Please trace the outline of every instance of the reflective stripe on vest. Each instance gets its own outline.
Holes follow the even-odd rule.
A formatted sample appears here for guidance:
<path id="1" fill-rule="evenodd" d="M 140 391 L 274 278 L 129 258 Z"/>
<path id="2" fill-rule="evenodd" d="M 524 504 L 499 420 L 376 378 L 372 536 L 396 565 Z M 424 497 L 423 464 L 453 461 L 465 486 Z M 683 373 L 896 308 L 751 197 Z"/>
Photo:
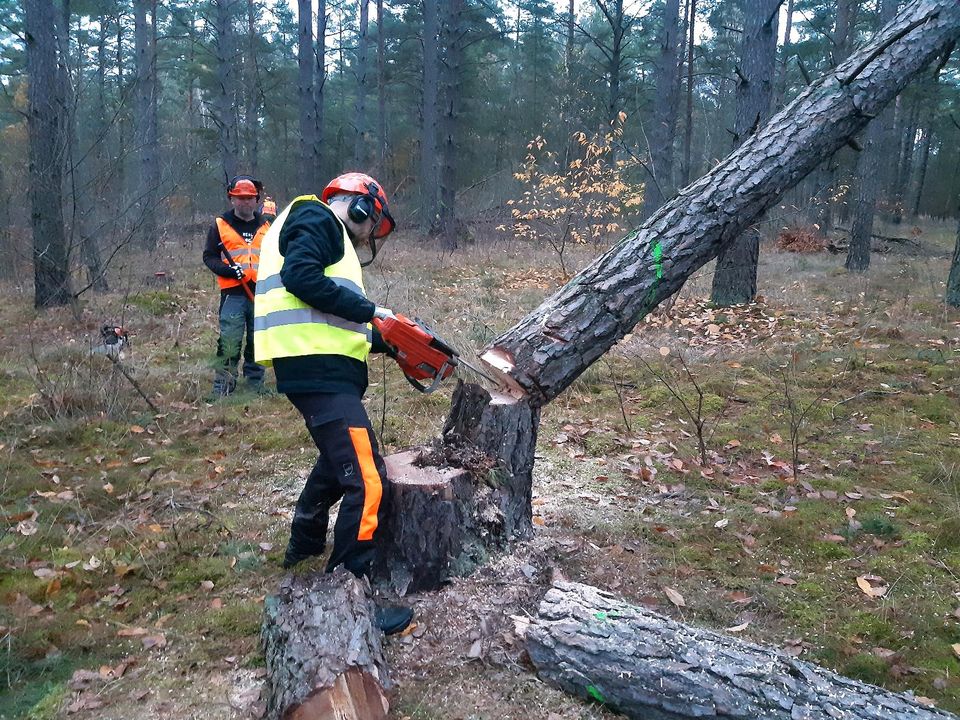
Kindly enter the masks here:
<path id="1" fill-rule="evenodd" d="M 258 229 L 249 245 L 238 232 L 221 217 L 217 217 L 216 222 L 221 242 L 236 263 L 245 269 L 248 280 L 256 281 L 259 270 L 259 263 L 262 241 L 270 227 L 270 223 L 265 221 Z M 221 289 L 241 286 L 240 281 L 234 278 L 216 277 Z M 225 263 L 229 262 L 221 253 L 221 258 Z"/>
<path id="2" fill-rule="evenodd" d="M 344 355 L 364 362 L 371 349 L 372 329 L 370 323 L 355 323 L 338 316 L 318 310 L 288 292 L 283 285 L 280 273 L 284 260 L 279 251 L 279 235 L 290 211 L 296 205 L 303 202 L 316 202 L 330 209 L 314 195 L 299 196 L 283 210 L 264 237 L 260 251 L 260 279 L 257 283 L 254 324 L 255 359 L 258 364 L 271 365 L 274 358 L 322 354 Z M 345 256 L 337 262 L 325 268 L 324 274 L 338 285 L 366 297 L 362 281 L 362 272 L 357 255 L 340 220 Z"/>

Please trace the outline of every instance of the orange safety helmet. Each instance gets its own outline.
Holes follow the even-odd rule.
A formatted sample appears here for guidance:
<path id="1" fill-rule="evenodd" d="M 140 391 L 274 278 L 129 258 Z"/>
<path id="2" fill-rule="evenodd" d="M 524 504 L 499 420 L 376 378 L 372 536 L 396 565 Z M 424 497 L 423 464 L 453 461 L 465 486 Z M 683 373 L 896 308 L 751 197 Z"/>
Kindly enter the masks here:
<path id="1" fill-rule="evenodd" d="M 245 175 L 241 175 L 233 178 L 229 183 L 227 192 L 228 196 L 235 197 L 259 197 L 263 189 L 263 184 L 259 181 L 250 176 Z"/>
<path id="2" fill-rule="evenodd" d="M 348 216 L 355 222 L 360 223 L 371 217 L 379 218 L 374 228 L 373 237 L 377 239 L 383 239 L 395 229 L 396 223 L 389 211 L 387 196 L 378 182 L 366 173 L 351 172 L 336 177 L 322 190 L 321 199 L 325 203 L 334 195 L 344 193 L 357 195 L 348 208 Z"/>

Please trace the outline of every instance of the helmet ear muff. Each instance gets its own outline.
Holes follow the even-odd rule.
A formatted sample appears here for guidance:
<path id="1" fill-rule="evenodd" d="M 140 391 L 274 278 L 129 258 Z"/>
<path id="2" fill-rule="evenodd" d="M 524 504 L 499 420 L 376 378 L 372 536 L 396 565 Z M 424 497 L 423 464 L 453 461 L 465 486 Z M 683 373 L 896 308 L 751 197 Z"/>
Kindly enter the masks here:
<path id="1" fill-rule="evenodd" d="M 348 208 L 348 216 L 350 220 L 359 224 L 371 218 L 375 218 L 380 214 L 377 208 L 378 200 L 376 193 L 380 190 L 376 185 L 369 185 L 366 194 L 362 195 L 358 195 L 352 199 Z"/>

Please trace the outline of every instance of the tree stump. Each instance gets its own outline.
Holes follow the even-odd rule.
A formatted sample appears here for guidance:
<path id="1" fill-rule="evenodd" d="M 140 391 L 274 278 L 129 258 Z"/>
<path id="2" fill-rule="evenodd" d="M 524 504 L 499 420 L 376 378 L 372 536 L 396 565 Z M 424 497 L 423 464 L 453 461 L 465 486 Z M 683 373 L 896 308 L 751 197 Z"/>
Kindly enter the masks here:
<path id="1" fill-rule="evenodd" d="M 628 717 L 646 720 L 679 720 L 689 718 L 739 718 L 743 720 L 957 720 L 952 714 L 922 705 L 909 695 L 892 693 L 882 688 L 855 681 L 773 649 L 686 625 L 645 609 L 626 604 L 613 595 L 586 585 L 558 581 L 547 593 L 526 633 L 527 650 L 541 677 L 568 692 L 609 705 Z"/>
<path id="2" fill-rule="evenodd" d="M 385 692 L 391 686 L 382 649 L 382 632 L 374 625 L 375 612 L 367 584 L 341 568 L 332 573 L 313 573 L 309 575 L 288 575 L 282 582 L 278 594 L 266 599 L 262 631 L 262 642 L 266 661 L 268 717 L 274 720 L 382 720 L 387 717 L 389 706 Z"/>
<path id="3" fill-rule="evenodd" d="M 529 537 L 532 531 L 531 505 L 533 456 L 539 413 L 524 402 L 460 382 L 455 390 L 450 414 L 439 443 L 388 456 L 385 460 L 391 488 L 390 509 L 379 532 L 378 556 L 374 570 L 375 582 L 383 582 L 400 595 L 413 591 L 435 590 L 454 576 L 465 575 L 487 560 L 490 552 L 505 549 L 513 540 Z"/>

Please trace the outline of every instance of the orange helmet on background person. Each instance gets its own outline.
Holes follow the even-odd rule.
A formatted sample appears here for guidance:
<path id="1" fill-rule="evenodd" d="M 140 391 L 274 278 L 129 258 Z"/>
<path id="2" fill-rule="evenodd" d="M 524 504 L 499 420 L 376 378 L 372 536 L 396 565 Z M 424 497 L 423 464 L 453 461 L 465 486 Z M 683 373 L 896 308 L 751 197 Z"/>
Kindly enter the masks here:
<path id="1" fill-rule="evenodd" d="M 240 175 L 235 177 L 228 183 L 227 194 L 231 197 L 254 197 L 259 198 L 263 190 L 263 183 L 247 175 Z"/>
<path id="2" fill-rule="evenodd" d="M 351 201 L 348 211 L 349 218 L 355 222 L 361 223 L 369 218 L 378 218 L 373 233 L 374 238 L 383 239 L 395 229 L 396 223 L 389 211 L 387 196 L 378 182 L 366 173 L 351 172 L 336 177 L 322 190 L 321 199 L 325 203 L 335 195 L 343 193 L 358 195 Z"/>

